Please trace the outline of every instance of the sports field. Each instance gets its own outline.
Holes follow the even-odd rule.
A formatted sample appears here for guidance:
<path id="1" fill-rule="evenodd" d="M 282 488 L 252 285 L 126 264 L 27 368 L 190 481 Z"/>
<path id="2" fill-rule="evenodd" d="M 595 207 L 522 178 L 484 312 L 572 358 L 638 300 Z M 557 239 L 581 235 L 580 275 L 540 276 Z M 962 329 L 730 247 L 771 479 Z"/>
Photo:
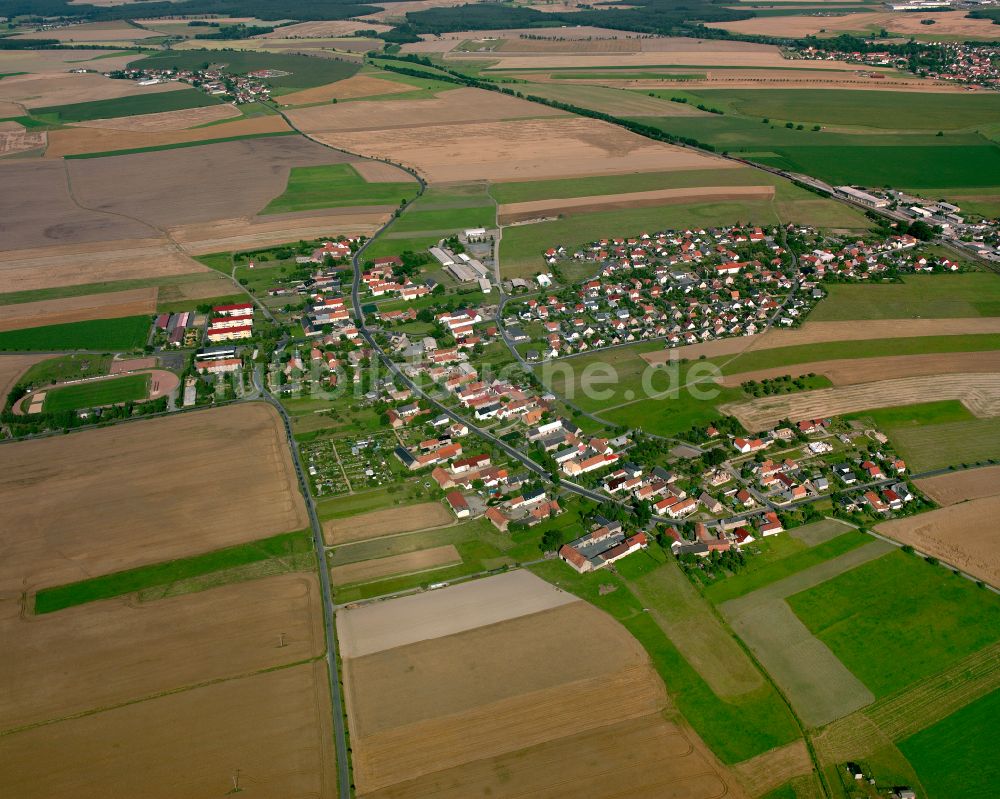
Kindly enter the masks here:
<path id="1" fill-rule="evenodd" d="M 313 210 L 322 208 L 379 205 L 397 206 L 415 196 L 417 185 L 403 170 L 397 170 L 399 182 L 370 182 L 364 179 L 351 164 L 330 164 L 310 167 L 293 167 L 290 172 L 287 185 L 283 193 L 274 199 L 262 210 L 261 214 L 273 214 Z"/>
<path id="2" fill-rule="evenodd" d="M 43 408 L 45 412 L 57 412 L 99 407 L 145 399 L 149 396 L 150 374 L 134 374 L 117 378 L 96 380 L 79 384 L 50 389 L 46 393 Z"/>
<path id="3" fill-rule="evenodd" d="M 993 595 L 939 566 L 930 565 L 919 558 L 897 550 L 790 597 L 787 601 L 798 617 L 879 698 L 946 668 L 1000 638 L 1000 606 Z"/>

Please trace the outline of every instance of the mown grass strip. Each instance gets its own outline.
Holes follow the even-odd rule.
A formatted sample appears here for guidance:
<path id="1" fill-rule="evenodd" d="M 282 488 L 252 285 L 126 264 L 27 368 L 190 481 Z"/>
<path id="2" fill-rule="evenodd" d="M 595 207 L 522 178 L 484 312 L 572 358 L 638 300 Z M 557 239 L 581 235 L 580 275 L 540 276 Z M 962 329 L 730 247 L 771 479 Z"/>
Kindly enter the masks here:
<path id="1" fill-rule="evenodd" d="M 34 613 L 38 615 L 171 583 L 274 558 L 286 557 L 308 551 L 312 547 L 309 531 L 297 531 L 186 558 L 141 567 L 42 590 L 35 595 Z"/>

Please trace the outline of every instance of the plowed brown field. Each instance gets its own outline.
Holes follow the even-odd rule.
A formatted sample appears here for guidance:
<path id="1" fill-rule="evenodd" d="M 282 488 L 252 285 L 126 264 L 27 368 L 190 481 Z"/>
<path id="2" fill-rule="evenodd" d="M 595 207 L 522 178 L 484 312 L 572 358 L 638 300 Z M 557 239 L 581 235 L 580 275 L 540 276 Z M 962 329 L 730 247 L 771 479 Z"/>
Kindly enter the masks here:
<path id="1" fill-rule="evenodd" d="M 991 466 L 940 475 L 915 481 L 916 486 L 926 495 L 942 506 L 952 505 L 969 500 L 986 498 L 1000 493 L 1000 466 Z"/>
<path id="2" fill-rule="evenodd" d="M 332 570 L 332 579 L 334 586 L 373 581 L 390 576 L 429 570 L 461 562 L 461 556 L 455 547 L 449 544 L 424 550 L 338 566 Z"/>
<path id="3" fill-rule="evenodd" d="M 325 539 L 332 545 L 364 540 L 390 534 L 408 532 L 445 525 L 453 522 L 453 517 L 440 502 L 428 502 L 410 506 L 380 510 L 344 518 L 326 521 L 323 526 Z"/>
<path id="4" fill-rule="evenodd" d="M 314 662 L 205 686 L 0 737 L 0 795 L 25 799 L 70 799 L 93 794 L 97 785 L 100 795 L 154 799 L 223 796 L 232 791 L 235 776 L 242 790 L 268 797 L 328 797 L 336 794 L 329 695 L 325 661 Z M 105 664 L 105 674 L 114 673 L 114 664 Z"/>
<path id="5" fill-rule="evenodd" d="M 184 84 L 173 82 L 141 87 L 134 81 L 110 79 L 95 73 L 69 73 L 63 65 L 59 64 L 59 72 L 55 74 L 31 68 L 17 69 L 18 64 L 10 64 L 0 57 L 0 71 L 22 71 L 33 73 L 5 78 L 0 83 L 0 99 L 18 102 L 29 108 L 45 107 L 175 91 L 198 91 Z M 78 53 L 77 58 L 87 59 L 96 54 L 92 51 L 37 51 L 41 52 Z M 102 69 L 114 69 L 112 59 L 98 61 Z"/>
<path id="6" fill-rule="evenodd" d="M 63 437 L 12 443 L 3 448 L 5 467 L 0 473 L 0 547 L 5 553 L 0 565 L 0 591 L 35 589 L 194 554 L 306 527 L 308 520 L 277 415 L 268 405 L 254 403 L 81 432 Z"/>
<path id="7" fill-rule="evenodd" d="M 36 302 L 13 304 L 0 306 L 0 331 L 97 319 L 108 319 L 154 313 L 156 309 L 157 288 L 152 288 L 88 295 Z"/>
<path id="8" fill-rule="evenodd" d="M 996 587 L 1000 587 L 1000 526 L 995 522 L 1000 515 L 1000 493 L 971 500 L 908 518 L 892 520 L 875 526 L 878 532 L 905 544 L 909 544 L 920 552 L 934 557 Z"/>
<path id="9" fill-rule="evenodd" d="M 19 614 L 0 619 L 0 630 L 7 654 L 0 664 L 0 679 L 8 689 L 0 695 L 0 726 L 5 730 L 132 701 L 187 686 L 232 677 L 316 657 L 324 651 L 324 637 L 317 578 L 312 574 L 285 574 L 140 604 L 128 597 L 87 604 L 39 616 Z M 108 668 L 113 664 L 115 679 L 107 680 Z"/>
<path id="10" fill-rule="evenodd" d="M 567 797 L 671 797 L 693 799 L 745 794 L 690 731 L 664 719 L 664 711 L 673 712 L 664 689 L 641 646 L 615 620 L 573 597 L 568 604 L 545 610 L 513 612 L 504 620 L 483 616 L 482 624 L 424 638 L 408 636 L 410 642 L 357 657 L 345 656 L 344 678 L 358 792 L 363 797 L 463 797 L 489 795 Z M 416 597 L 382 603 L 387 620 L 395 616 L 394 606 L 434 603 L 465 609 L 462 591 L 479 590 L 475 584 L 465 584 Z M 513 573 L 479 582 L 499 587 L 490 608 L 507 607 L 528 586 Z M 402 613 L 394 620 L 397 635 L 412 632 L 411 614 Z"/>

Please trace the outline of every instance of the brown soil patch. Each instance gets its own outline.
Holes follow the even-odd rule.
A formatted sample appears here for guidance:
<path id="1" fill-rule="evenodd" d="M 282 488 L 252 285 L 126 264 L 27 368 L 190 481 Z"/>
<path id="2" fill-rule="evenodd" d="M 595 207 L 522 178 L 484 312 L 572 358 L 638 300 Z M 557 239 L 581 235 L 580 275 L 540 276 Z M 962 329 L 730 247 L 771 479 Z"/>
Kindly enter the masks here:
<path id="1" fill-rule="evenodd" d="M 981 318 L 880 320 L 817 322 L 808 322 L 794 330 L 772 329 L 755 336 L 720 339 L 641 355 L 643 359 L 652 364 L 667 362 L 672 358 L 696 359 L 702 355 L 709 357 L 752 351 L 836 341 L 859 341 L 886 338 L 903 338 L 931 336 L 1000 333 L 1000 318 Z"/>
<path id="2" fill-rule="evenodd" d="M 769 429 L 781 419 L 787 418 L 793 420 L 829 417 L 876 408 L 924 403 L 930 398 L 937 400 L 959 400 L 974 414 L 982 418 L 1000 415 L 1000 373 L 966 373 L 959 376 L 947 375 L 912 377 L 878 381 L 851 386 L 837 387 L 730 403 L 718 406 L 721 412 L 736 416 L 748 430 L 757 431 Z"/>
<path id="3" fill-rule="evenodd" d="M 487 578 L 459 584 L 443 589 L 339 611 L 337 615 L 337 628 L 343 658 L 355 658 L 424 641 L 447 636 L 580 601 L 575 597 L 552 586 L 526 571 L 517 570 Z"/>
<path id="4" fill-rule="evenodd" d="M 216 105 L 132 116 L 73 123 L 72 127 L 108 129 L 123 131 L 144 132 L 178 131 L 209 123 L 241 116 L 240 111 L 231 104 L 224 103 Z"/>
<path id="5" fill-rule="evenodd" d="M 111 152 L 149 147 L 158 147 L 181 143 L 205 141 L 234 137 L 286 132 L 291 130 L 281 117 L 276 115 L 242 119 L 208 127 L 183 130 L 155 130 L 151 129 L 125 130 L 100 127 L 71 127 L 50 132 L 45 158 L 61 158 L 67 155 Z"/>
<path id="6" fill-rule="evenodd" d="M 157 35 L 153 32 L 144 30 L 128 24 L 123 21 L 113 21 L 77 24 L 51 29 L 39 30 L 16 34 L 13 38 L 39 38 L 56 39 L 62 42 L 96 42 L 129 41 Z"/>
<path id="7" fill-rule="evenodd" d="M 352 163 L 353 167 L 366 182 L 405 182 L 414 180 L 413 176 L 404 170 L 391 164 L 370 160 L 364 160 Z"/>
<path id="8" fill-rule="evenodd" d="M 430 570 L 461 562 L 462 557 L 453 545 L 445 545 L 420 551 L 339 566 L 332 570 L 333 585 L 344 585 L 373 581 L 390 576 Z"/>
<path id="9" fill-rule="evenodd" d="M 239 219 L 224 219 L 209 223 L 197 223 L 171 228 L 171 236 L 188 254 L 197 255 L 225 251 L 235 251 L 294 241 L 337 236 L 370 235 L 388 221 L 395 206 L 361 208 L 342 208 L 321 212 L 308 212 Z"/>
<path id="10" fill-rule="evenodd" d="M 299 136 L 278 136 L 119 156 L 65 161 L 77 199 L 85 206 L 128 215 L 160 227 L 200 223 L 252 216 L 285 190 L 290 169 L 294 166 L 310 166 L 356 161 L 353 157 L 329 149 Z M 226 129 L 221 125 L 196 132 L 217 131 Z M 105 132 L 78 130 L 73 133 L 98 134 Z"/>
<path id="11" fill-rule="evenodd" d="M 792 743 L 769 751 L 735 766 L 734 770 L 743 782 L 749 794 L 753 796 L 760 796 L 781 786 L 797 776 L 810 774 L 814 768 L 804 740 L 800 739 Z"/>
<path id="12" fill-rule="evenodd" d="M 317 657 L 325 650 L 318 582 L 314 574 L 285 574 L 145 603 L 123 598 L 93 603 L 39 616 L 24 615 L 0 620 L 0 629 L 8 655 L 0 666 L 0 678 L 9 689 L 0 698 L 0 713 L 4 730 L 115 705 L 191 685 L 236 676 Z M 109 681 L 107 669 L 113 664 L 115 679 Z"/>
<path id="13" fill-rule="evenodd" d="M 836 385 L 847 385 L 914 376 L 964 373 L 976 371 L 1000 371 L 1000 351 L 915 355 L 820 361 L 728 375 L 722 381 L 723 385 L 731 387 L 738 386 L 747 380 L 759 380 L 787 375 L 798 376 L 813 373 L 825 375 Z"/>
<path id="14" fill-rule="evenodd" d="M 180 252 L 164 239 L 128 239 L 90 244 L 63 245 L 0 253 L 0 293 L 130 279 L 182 275 L 200 272 L 209 273 L 209 269 Z"/>
<path id="15" fill-rule="evenodd" d="M 370 22 L 360 23 L 348 20 L 332 20 L 328 21 L 317 21 L 303 22 L 280 27 L 271 32 L 257 37 L 264 40 L 274 38 L 314 38 L 348 36 L 359 30 L 375 30 L 379 32 L 389 30 L 391 26 Z"/>
<path id="16" fill-rule="evenodd" d="M 150 357 L 148 358 L 129 358 L 120 360 L 116 359 L 112 361 L 109 373 L 112 375 L 130 373 L 129 372 L 152 369 L 157 366 L 157 357 Z"/>
<path id="17" fill-rule="evenodd" d="M 29 131 L 17 122 L 2 122 L 0 126 L 0 157 L 44 148 L 47 140 L 46 132 Z"/>
<path id="18" fill-rule="evenodd" d="M 998 38 L 990 19 L 968 19 L 966 10 L 939 12 L 930 14 L 877 12 L 818 17 L 804 16 L 761 17 L 731 22 L 706 23 L 710 27 L 717 27 L 738 33 L 798 38 L 819 33 L 825 31 L 831 35 L 841 31 L 860 31 L 886 29 L 891 33 L 932 36 L 962 36 L 992 40 Z M 936 23 L 932 26 L 921 25 L 920 20 L 931 17 Z"/>
<path id="19" fill-rule="evenodd" d="M 468 87 L 442 91 L 437 97 L 417 100 L 388 100 L 367 104 L 359 114 L 359 106 L 350 104 L 321 106 L 290 111 L 289 116 L 295 125 L 308 133 L 346 131 L 379 131 L 389 129 L 410 129 L 425 125 L 430 126 L 447 121 L 453 124 L 465 122 L 504 120 L 533 117 L 564 116 L 563 112 L 523 100 L 478 89 Z"/>
<path id="20" fill-rule="evenodd" d="M 996 522 L 1000 512 L 1000 494 L 975 499 L 908 518 L 893 520 L 877 525 L 876 531 L 893 539 L 912 546 L 921 553 L 932 556 L 996 587 L 1000 586 L 1000 526 Z"/>
<path id="21" fill-rule="evenodd" d="M 50 300 L 0 306 L 0 332 L 44 325 L 59 324 L 98 319 L 108 319 L 154 313 L 156 309 L 157 288 L 148 288 Z"/>
<path id="22" fill-rule="evenodd" d="M 453 521 L 452 514 L 439 502 L 428 502 L 404 507 L 380 510 L 340 519 L 335 519 L 324 522 L 324 537 L 328 544 L 335 545 L 375 538 L 385 535 L 408 532 L 446 525 Z"/>
<path id="23" fill-rule="evenodd" d="M 232 789 L 232 776 L 239 774 L 241 788 L 270 797 L 332 796 L 336 792 L 329 695 L 325 661 L 315 662 L 219 683 L 33 729 L 0 738 L 0 757 L 6 765 L 0 775 L 0 793 L 21 799 L 69 799 L 92 793 L 96 785 L 104 796 L 140 796 L 152 799 L 175 799 L 180 796 L 222 796 Z"/>
<path id="24" fill-rule="evenodd" d="M 0 407 L 5 406 L 7 394 L 16 384 L 21 375 L 34 364 L 43 360 L 50 356 L 36 354 L 24 355 L 6 355 L 0 355 Z"/>
<path id="25" fill-rule="evenodd" d="M 658 190 L 620 194 L 533 201 L 499 205 L 500 223 L 505 224 L 510 222 L 560 214 L 589 213 L 632 207 L 655 206 L 686 202 L 721 201 L 747 199 L 771 199 L 774 195 L 774 186 L 717 186 Z"/>
<path id="26" fill-rule="evenodd" d="M 288 106 L 304 105 L 314 103 L 328 102 L 334 99 L 340 100 L 400 93 L 413 91 L 415 87 L 409 85 L 364 74 L 357 74 L 347 79 L 285 95 L 278 98 L 283 105 Z"/>
<path id="27" fill-rule="evenodd" d="M 352 737 L 354 774 L 360 797 L 463 797 L 487 795 L 573 797 L 711 797 L 744 795 L 691 732 L 664 719 L 663 710 L 671 710 L 663 685 L 638 642 L 614 620 L 586 603 L 574 601 L 562 606 L 534 612 L 514 611 L 509 617 L 361 657 L 344 657 L 348 717 Z M 444 595 L 449 607 L 465 607 L 457 592 L 467 586 L 456 586 L 416 598 Z M 520 599 L 520 586 L 510 585 L 494 598 L 494 606 Z M 410 625 L 408 612 L 395 621 L 397 629 Z M 391 600 L 385 614 L 407 600 Z"/>
<path id="28" fill-rule="evenodd" d="M 18 75 L 0 80 L 0 99 L 15 101 L 31 108 L 43 107 L 158 93 L 170 91 L 197 91 L 192 87 L 179 83 L 164 83 L 141 87 L 135 81 L 108 79 L 101 74 L 91 73 L 79 74 L 63 72 L 54 75 L 50 73 Z M 103 70 L 115 68 L 109 59 L 98 62 Z M 75 51 L 79 53 L 88 53 L 83 58 L 90 58 L 95 51 Z M 0 59 L 0 67 L 7 70 L 11 68 Z"/>
<path id="29" fill-rule="evenodd" d="M 692 151 L 650 141 L 610 124 L 594 120 L 575 117 L 447 125 L 430 125 L 417 129 L 403 128 L 375 131 L 317 133 L 316 139 L 373 157 L 406 163 L 432 182 L 452 182 L 474 180 L 510 180 L 624 173 L 649 170 L 717 169 L 735 166 L 732 162 Z"/>
<path id="30" fill-rule="evenodd" d="M 21 115 L 24 113 L 24 108 L 16 103 L 0 100 L 0 118 L 13 117 Z"/>
<path id="31" fill-rule="evenodd" d="M 308 520 L 277 414 L 261 402 L 81 432 L 65 437 L 10 443 L 2 449 L 6 467 L 0 475 L 0 535 L 5 555 L 0 567 L 0 591 L 53 586 L 142 565 L 169 560 L 306 527 Z"/>
<path id="32" fill-rule="evenodd" d="M 915 481 L 916 486 L 926 495 L 940 505 L 947 506 L 970 500 L 982 499 L 1000 493 L 1000 465 L 950 473 Z"/>

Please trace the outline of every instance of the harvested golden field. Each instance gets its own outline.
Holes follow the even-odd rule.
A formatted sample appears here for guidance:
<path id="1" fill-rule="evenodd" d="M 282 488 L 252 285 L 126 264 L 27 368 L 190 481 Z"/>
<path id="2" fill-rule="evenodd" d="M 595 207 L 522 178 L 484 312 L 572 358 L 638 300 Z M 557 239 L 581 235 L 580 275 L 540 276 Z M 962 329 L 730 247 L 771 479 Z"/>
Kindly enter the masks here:
<path id="1" fill-rule="evenodd" d="M 1000 526 L 996 523 L 1000 510 L 1000 492 L 990 496 L 971 500 L 907 518 L 892 520 L 876 525 L 875 530 L 881 534 L 913 547 L 920 553 L 934 557 L 996 587 L 1000 587 Z"/>
<path id="2" fill-rule="evenodd" d="M 601 85 L 556 79 L 551 79 L 550 75 L 533 74 L 532 79 L 540 82 L 527 84 L 520 89 L 524 94 L 585 107 L 600 112 L 625 116 L 702 116 L 706 114 L 687 103 L 675 103 L 668 100 L 611 86 L 611 81 L 603 82 L 609 85 Z M 627 86 L 627 80 L 613 83 Z"/>
<path id="3" fill-rule="evenodd" d="M 314 135 L 318 140 L 376 158 L 384 157 L 407 164 L 432 182 L 452 182 L 476 180 L 521 180 L 623 173 L 650 170 L 720 169 L 735 166 L 730 162 L 700 153 L 654 142 L 604 122 L 576 117 L 428 126 L 375 131 L 323 132 Z"/>
<path id="4" fill-rule="evenodd" d="M 317 21 L 303 22 L 282 26 L 269 33 L 256 37 L 260 39 L 283 38 L 315 38 L 349 36 L 360 30 L 372 30 L 383 32 L 392 28 L 390 26 L 372 22 L 359 23 L 351 20 L 331 20 L 327 21 Z"/>
<path id="5" fill-rule="evenodd" d="M 285 190 L 290 169 L 294 166 L 310 166 L 357 161 L 352 157 L 332 150 L 300 136 L 277 136 L 102 158 L 65 161 L 77 201 L 85 206 L 131 216 L 159 228 L 252 216 Z M 202 135 L 207 131 L 225 130 L 226 124 L 189 132 Z M 105 131 L 76 129 L 73 133 L 100 134 Z"/>
<path id="6" fill-rule="evenodd" d="M 775 70 L 710 70 L 705 78 L 668 80 L 647 79 L 627 80 L 606 79 L 595 82 L 602 86 L 624 88 L 635 90 L 672 88 L 683 89 L 712 88 L 716 89 L 731 88 L 835 89 L 946 93 L 965 92 L 966 88 L 958 84 L 921 78 L 885 78 L 879 79 L 854 73 L 829 70 L 825 73 L 814 71 L 803 73 Z M 741 72 L 753 73 L 754 77 L 744 77 Z"/>
<path id="7" fill-rule="evenodd" d="M 39 30 L 31 30 L 17 34 L 12 38 L 37 38 L 56 39 L 61 42 L 69 43 L 76 42 L 97 42 L 130 41 L 155 36 L 154 32 L 142 30 L 124 21 L 109 21 L 67 25 L 62 27 Z"/>
<path id="8" fill-rule="evenodd" d="M 19 378 L 30 366 L 50 356 L 37 354 L 15 355 L 6 355 L 0 355 L 0 407 L 5 405 L 8 392 L 16 385 Z"/>
<path id="9" fill-rule="evenodd" d="M 524 100 L 479 89 L 464 87 L 443 91 L 434 98 L 414 100 L 387 100 L 365 104 L 363 113 L 358 112 L 359 106 L 348 104 L 333 104 L 290 111 L 288 116 L 296 126 L 307 133 L 322 133 L 360 131 L 380 131 L 388 129 L 407 129 L 437 125 L 446 120 L 453 124 L 540 117 L 565 116 L 564 112 Z"/>
<path id="10" fill-rule="evenodd" d="M 340 611 L 337 616 L 337 630 L 343 658 L 356 658 L 426 640 L 443 637 L 579 601 L 576 597 L 552 586 L 526 571 L 517 570 L 484 579 L 458 584 L 447 588 Z"/>
<path id="11" fill-rule="evenodd" d="M 622 39 L 605 38 L 589 40 L 575 39 L 570 40 L 505 38 L 497 47 L 494 52 L 501 54 L 563 53 L 582 54 L 634 53 L 642 51 L 641 41 L 637 39 Z"/>
<path id="12" fill-rule="evenodd" d="M 431 8 L 450 7 L 466 4 L 467 0 L 403 0 L 403 2 L 394 2 L 386 6 L 382 6 L 382 11 L 358 17 L 358 19 L 367 22 L 371 20 L 380 21 L 388 19 L 397 20 L 403 20 L 408 12 L 415 12 Z"/>
<path id="13" fill-rule="evenodd" d="M 216 105 L 116 118 L 102 119 L 73 123 L 71 127 L 108 129 L 121 131 L 148 132 L 178 131 L 210 123 L 241 116 L 240 111 L 231 104 L 222 103 Z"/>
<path id="14" fill-rule="evenodd" d="M 553 54 L 515 55 L 491 54 L 491 60 L 496 59 L 486 72 L 493 72 L 517 69 L 560 68 L 578 68 L 584 71 L 588 68 L 603 67 L 635 67 L 639 69 L 656 66 L 662 67 L 674 64 L 690 67 L 702 66 L 752 68 L 757 69 L 787 67 L 797 63 L 784 58 L 777 47 L 757 45 L 757 49 L 735 50 L 731 48 L 704 47 L 694 50 L 646 51 L 634 53 L 604 54 Z M 809 61 L 809 69 L 821 69 L 844 70 L 844 62 L 828 61 Z M 448 55 L 446 60 L 473 59 L 482 60 L 482 56 L 474 53 L 460 54 L 456 52 Z"/>
<path id="15" fill-rule="evenodd" d="M 374 581 L 386 577 L 423 571 L 427 571 L 461 562 L 461 556 L 455 547 L 449 544 L 424 550 L 338 566 L 332 569 L 332 581 L 335 586 Z"/>
<path id="16" fill-rule="evenodd" d="M 944 474 L 914 481 L 919 490 L 941 506 L 948 506 L 967 501 L 989 497 L 1000 493 L 1000 466 L 985 467 Z"/>
<path id="17" fill-rule="evenodd" d="M 1000 415 L 1000 373 L 966 373 L 959 375 L 941 375 L 901 378 L 761 398 L 719 405 L 720 412 L 736 416 L 749 431 L 761 431 L 771 428 L 781 419 L 787 418 L 793 420 L 823 418 L 878 408 L 922 403 L 933 397 L 935 401 L 958 399 L 974 415 L 984 418 Z"/>
<path id="18" fill-rule="evenodd" d="M 413 86 L 365 74 L 357 74 L 349 78 L 332 83 L 280 96 L 280 102 L 285 106 L 305 105 L 315 103 L 329 102 L 334 99 L 341 100 L 408 92 L 414 90 Z"/>
<path id="19" fill-rule="evenodd" d="M 97 319 L 107 319 L 155 313 L 156 308 L 157 288 L 147 288 L 34 302 L 4 305 L 0 306 L 0 331 Z"/>
<path id="20" fill-rule="evenodd" d="M 696 359 L 702 355 L 710 357 L 777 348 L 835 341 L 863 341 L 882 338 L 901 338 L 934 336 L 1000 333 L 1000 318 L 994 317 L 967 318 L 880 320 L 865 320 L 862 325 L 853 321 L 807 322 L 797 329 L 771 329 L 760 335 L 720 339 L 640 355 L 643 359 L 652 364 L 667 362 L 672 358 Z"/>
<path id="21" fill-rule="evenodd" d="M 323 237 L 363 235 L 369 236 L 388 221 L 395 206 L 375 206 L 360 210 L 352 208 L 337 208 L 321 212 L 307 212 L 234 219 L 222 219 L 211 222 L 191 224 L 170 228 L 171 238 L 178 243 L 185 253 L 196 255 L 263 247 L 302 239 L 306 240 Z"/>
<path id="22" fill-rule="evenodd" d="M 225 795 L 232 790 L 234 776 L 238 775 L 241 789 L 266 797 L 328 797 L 336 792 L 331 733 L 330 703 L 325 661 L 314 662 L 211 684 L 0 737 L 0 758 L 5 765 L 0 775 L 0 794 L 21 799 L 70 799 L 93 794 L 97 785 L 102 796 L 141 797 L 149 799 Z M 114 672 L 113 664 L 105 664 L 106 674 Z"/>
<path id="23" fill-rule="evenodd" d="M 657 190 L 619 194 L 521 202 L 499 205 L 499 212 L 501 224 L 544 216 L 590 213 L 622 208 L 665 205 L 674 203 L 720 201 L 751 199 L 769 199 L 774 197 L 774 186 L 718 186 Z"/>
<path id="24" fill-rule="evenodd" d="M 69 127 L 49 132 L 49 144 L 45 154 L 45 158 L 61 158 L 65 156 L 90 153 L 105 153 L 149 147 L 157 147 L 190 142 L 208 141 L 233 137 L 287 132 L 291 129 L 279 115 L 240 119 L 211 126 L 188 129 L 170 129 L 162 130 L 148 129 L 126 130 L 109 127 Z"/>
<path id="25" fill-rule="evenodd" d="M 759 380 L 787 375 L 797 376 L 812 373 L 826 375 L 834 385 L 846 385 L 913 376 L 949 374 L 990 371 L 1000 372 L 1000 351 L 964 352 L 940 354 L 930 354 L 819 361 L 728 375 L 722 379 L 723 385 L 731 387 L 738 386 L 749 380 Z"/>
<path id="26" fill-rule="evenodd" d="M 63 437 L 10 443 L 3 448 L 5 467 L 0 476 L 0 539 L 5 556 L 0 566 L 0 591 L 37 589 L 143 565 L 182 557 L 306 527 L 308 520 L 277 413 L 264 403 L 252 403 L 76 433 Z"/>
<path id="27" fill-rule="evenodd" d="M 492 602 L 480 606 L 491 611 L 479 624 L 436 628 L 433 636 L 409 635 L 416 600 L 425 603 L 419 615 L 442 617 L 437 606 L 465 609 L 470 583 L 383 604 L 386 620 L 400 604 L 406 609 L 389 632 L 398 645 L 354 657 L 344 656 L 344 678 L 356 785 L 362 797 L 464 797 L 486 795 L 572 797 L 704 797 L 745 795 L 691 732 L 663 717 L 671 709 L 663 685 L 638 642 L 610 617 L 572 596 L 567 603 L 545 609 L 522 603 L 523 590 L 560 595 L 552 586 L 533 587 L 531 574 L 515 583 L 516 572 L 480 581 Z M 338 625 L 345 614 L 363 613 L 371 606 L 340 612 Z M 505 620 L 496 613 L 508 609 Z"/>
<path id="28" fill-rule="evenodd" d="M 753 796 L 760 796 L 781 786 L 795 777 L 812 773 L 813 765 L 804 740 L 800 739 L 792 743 L 769 751 L 736 765 L 734 769 L 744 784 L 749 794 Z"/>
<path id="29" fill-rule="evenodd" d="M 112 52 L 89 49 L 53 49 L 51 50 L 14 50 L 0 52 L 0 72 L 8 74 L 18 72 L 31 73 L 37 78 L 39 73 L 56 74 L 61 77 L 82 78 L 82 74 L 70 75 L 67 70 L 83 66 L 92 69 L 99 73 L 123 68 L 130 61 L 136 60 L 135 54 L 117 55 Z M 130 81 L 103 79 L 103 75 L 95 75 L 107 83 L 131 84 L 133 90 L 156 87 L 137 87 Z M 13 81 L 15 77 L 8 77 L 3 81 Z M 28 75 L 17 75 L 16 78 L 26 78 Z M 0 89 L 0 97 L 5 96 Z"/>
<path id="30" fill-rule="evenodd" d="M 164 83 L 141 87 L 134 81 L 108 79 L 101 74 L 89 73 L 71 73 L 63 71 L 56 74 L 48 73 L 18 75 L 0 80 L 0 99 L 19 103 L 29 108 L 43 107 L 150 94 L 172 91 L 198 91 L 182 83 Z M 110 59 L 100 61 L 102 69 L 114 69 Z M 0 59 L 0 68 L 6 70 L 11 68 Z M 91 54 L 95 51 L 77 51 Z"/>
<path id="31" fill-rule="evenodd" d="M 0 122 L 0 157 L 42 149 L 46 146 L 47 138 L 45 131 L 29 131 L 22 125 L 16 122 Z"/>
<path id="32" fill-rule="evenodd" d="M 381 536 L 414 531 L 450 524 L 455 519 L 441 502 L 429 502 L 409 506 L 380 510 L 340 519 L 327 520 L 323 525 L 324 537 L 328 544 L 334 545 L 376 538 Z"/>
<path id="33" fill-rule="evenodd" d="M 0 714 L 4 731 L 52 719 L 63 718 L 98 708 L 110 707 L 200 683 L 231 678 L 316 657 L 325 651 L 318 580 L 314 574 L 297 573 L 273 576 L 149 602 L 139 602 L 129 597 L 96 602 L 38 616 L 23 613 L 0 618 L 0 629 L 7 654 L 0 666 L 0 678 L 8 689 L 0 697 Z M 107 679 L 112 663 L 115 679 Z"/>
<path id="34" fill-rule="evenodd" d="M 86 244 L 68 244 L 0 252 L 0 293 L 40 289 L 137 278 L 164 277 L 201 273 L 211 274 L 211 270 L 190 258 L 165 239 L 124 239 Z"/>
<path id="35" fill-rule="evenodd" d="M 846 31 L 855 32 L 877 31 L 884 28 L 892 34 L 971 38 L 976 39 L 994 40 L 998 37 L 990 19 L 969 19 L 965 10 L 937 12 L 929 15 L 900 12 L 883 12 L 848 14 L 837 16 L 794 16 L 760 17 L 740 21 L 707 23 L 708 27 L 716 27 L 737 33 L 799 38 L 824 32 L 831 35 Z M 933 26 L 921 25 L 921 19 L 930 18 L 936 20 Z"/>
<path id="36" fill-rule="evenodd" d="M 371 183 L 388 182 L 405 182 L 414 181 L 413 175 L 391 164 L 366 159 L 351 163 L 352 166 L 364 180 Z"/>
<path id="37" fill-rule="evenodd" d="M 631 34 L 622 31 L 592 26 L 554 26 L 536 28 L 482 29 L 453 32 L 443 32 L 439 34 L 420 34 L 421 42 L 404 44 L 402 48 L 402 53 L 417 52 L 447 52 L 467 41 L 474 42 L 498 42 L 502 40 L 519 38 L 523 35 L 541 36 L 566 40 L 585 39 L 623 38 Z M 396 3 L 393 7 L 404 5 Z"/>

